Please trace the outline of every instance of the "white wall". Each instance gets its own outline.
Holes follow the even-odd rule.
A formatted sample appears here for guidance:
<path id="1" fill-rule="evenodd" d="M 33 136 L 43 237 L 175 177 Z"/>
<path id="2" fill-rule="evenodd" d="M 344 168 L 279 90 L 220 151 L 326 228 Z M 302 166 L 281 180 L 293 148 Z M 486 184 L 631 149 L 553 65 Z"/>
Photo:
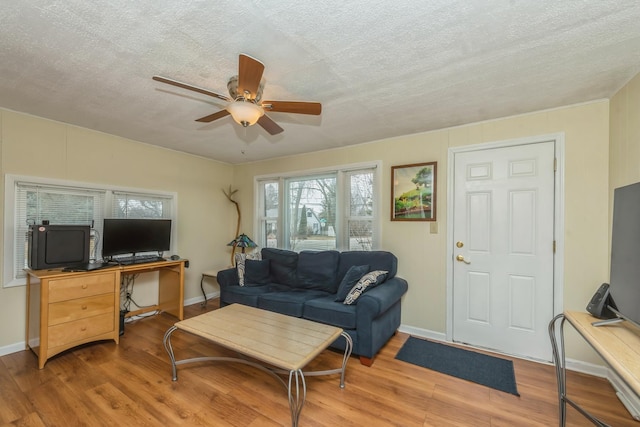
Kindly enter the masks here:
<path id="1" fill-rule="evenodd" d="M 234 181 L 241 194 L 240 202 L 245 206 L 253 205 L 253 177 L 259 175 L 326 167 L 333 165 L 382 160 L 382 249 L 392 251 L 399 259 L 399 275 L 408 280 L 409 290 L 403 301 L 402 324 L 406 326 L 441 333 L 446 333 L 446 230 L 447 156 L 449 147 L 462 146 L 564 132 L 565 138 L 565 236 L 564 303 L 566 309 L 584 310 L 592 294 L 608 275 L 607 247 L 608 237 L 606 198 L 609 190 L 608 177 L 609 101 L 595 102 L 511 117 L 430 132 L 388 139 L 355 146 L 243 165 L 236 167 Z M 437 188 L 437 234 L 430 233 L 430 224 L 425 222 L 391 222 L 389 218 L 391 198 L 390 166 L 432 161 L 438 161 Z M 567 337 L 568 357 L 600 363 L 590 348 L 580 339 L 569 332 Z M 243 216 L 243 229 L 248 230 L 253 228 L 253 215 L 249 209 Z"/>
<path id="2" fill-rule="evenodd" d="M 25 175 L 84 182 L 176 192 L 178 196 L 178 254 L 191 261 L 185 277 L 185 300 L 201 297 L 200 276 L 202 271 L 226 265 L 229 258 L 229 251 L 225 244 L 234 238 L 236 220 L 234 207 L 221 192 L 232 184 L 234 168 L 230 165 L 97 132 L 7 110 L 0 109 L 0 162 L 3 179 L 6 174 Z M 0 354 L 21 345 L 25 338 L 25 286 L 11 288 L 0 288 Z M 207 292 L 216 292 L 217 284 L 208 282 Z M 4 193 L 0 198 L 4 211 Z"/>
<path id="3" fill-rule="evenodd" d="M 605 100 L 424 133 L 399 137 L 315 153 L 235 166 L 229 165 L 155 147 L 105 134 L 0 109 L 0 136 L 2 173 L 39 176 L 174 191 L 179 194 L 179 253 L 192 261 L 187 274 L 186 299 L 199 295 L 200 272 L 228 263 L 229 253 L 225 245 L 235 233 L 235 209 L 220 190 L 231 185 L 239 190 L 237 199 L 242 207 L 242 230 L 253 230 L 253 176 L 380 160 L 382 164 L 382 248 L 396 254 L 399 259 L 399 275 L 409 280 L 409 291 L 403 302 L 403 325 L 441 333 L 445 333 L 446 311 L 446 226 L 447 152 L 450 147 L 528 137 L 563 132 L 565 136 L 565 238 L 564 301 L 566 309 L 583 310 L 594 291 L 608 276 L 608 209 L 602 204 L 609 192 L 609 102 Z M 430 161 L 438 161 L 437 191 L 438 233 L 430 233 L 430 224 L 423 222 L 393 222 L 389 221 L 390 203 L 390 166 Z M 0 347 L 24 341 L 24 287 L 0 290 Z M 567 338 L 568 357 L 598 363 L 593 353 L 581 339 L 569 334 Z"/>

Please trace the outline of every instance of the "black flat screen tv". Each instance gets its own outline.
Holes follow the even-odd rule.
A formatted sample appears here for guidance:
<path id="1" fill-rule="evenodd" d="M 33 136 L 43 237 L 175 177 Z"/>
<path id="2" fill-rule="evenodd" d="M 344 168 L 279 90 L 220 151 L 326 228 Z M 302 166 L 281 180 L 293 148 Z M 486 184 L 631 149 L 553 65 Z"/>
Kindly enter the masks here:
<path id="1" fill-rule="evenodd" d="M 171 238 L 171 220 L 167 219 L 104 219 L 102 235 L 102 254 L 103 258 L 113 257 L 117 255 L 130 254 L 134 255 L 147 252 L 162 252 L 170 250 Z"/>
<path id="2" fill-rule="evenodd" d="M 28 267 L 34 270 L 38 270 L 61 267 L 77 264 L 89 262 L 90 252 L 90 225 L 52 225 L 48 224 L 36 225 L 38 224 L 29 226 L 28 237 Z"/>
<path id="3" fill-rule="evenodd" d="M 612 302 L 609 307 L 617 316 L 640 327 L 640 261 L 638 257 L 640 253 L 640 182 L 614 189 L 614 207 L 613 211 L 609 291 Z"/>

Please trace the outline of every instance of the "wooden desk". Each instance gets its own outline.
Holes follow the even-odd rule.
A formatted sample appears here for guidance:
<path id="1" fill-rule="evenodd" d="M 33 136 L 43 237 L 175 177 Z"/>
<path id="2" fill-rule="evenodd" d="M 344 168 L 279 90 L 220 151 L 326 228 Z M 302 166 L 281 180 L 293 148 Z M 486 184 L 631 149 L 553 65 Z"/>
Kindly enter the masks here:
<path id="1" fill-rule="evenodd" d="M 164 311 L 176 317 L 182 321 L 184 317 L 184 272 L 186 260 L 169 260 L 157 262 L 130 265 L 119 267 L 121 275 L 137 274 L 141 273 L 158 271 L 159 275 L 158 304 L 148 307 L 127 313 L 126 317 L 130 317 L 153 311 Z"/>
<path id="2" fill-rule="evenodd" d="M 48 359 L 61 352 L 85 343 L 113 339 L 118 345 L 119 341 L 120 299 L 120 285 L 122 275 L 135 274 L 155 271 L 159 271 L 159 288 L 158 305 L 128 314 L 133 315 L 154 310 L 166 311 L 181 320 L 184 318 L 184 267 L 186 260 L 167 261 L 125 266 L 116 266 L 89 272 L 64 272 L 60 269 L 48 270 L 27 270 L 27 299 L 26 344 L 38 357 L 38 366 L 41 370 Z"/>
<path id="3" fill-rule="evenodd" d="M 568 311 L 555 317 L 549 324 L 549 329 L 558 383 L 559 412 L 559 425 L 564 426 L 566 422 L 566 404 L 568 403 L 596 425 L 601 426 L 607 425 L 590 414 L 578 405 L 566 395 L 566 370 L 563 326 L 566 319 L 606 362 L 609 366 L 625 383 L 636 396 L 640 396 L 640 329 L 626 322 L 622 322 L 608 325 L 595 327 L 592 323 L 599 320 L 585 312 Z"/>

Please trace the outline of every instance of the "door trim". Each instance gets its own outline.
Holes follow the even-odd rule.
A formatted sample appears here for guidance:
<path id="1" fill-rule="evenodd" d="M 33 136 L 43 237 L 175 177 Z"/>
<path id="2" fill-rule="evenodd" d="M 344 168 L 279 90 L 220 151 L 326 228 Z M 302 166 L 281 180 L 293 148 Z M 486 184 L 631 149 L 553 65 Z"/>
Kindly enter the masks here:
<path id="1" fill-rule="evenodd" d="M 453 255 L 454 251 L 453 232 L 454 180 L 455 154 L 497 148 L 502 148 L 553 141 L 555 147 L 556 169 L 554 184 L 554 239 L 556 243 L 556 250 L 554 256 L 554 272 L 553 309 L 554 315 L 563 312 L 564 242 L 564 144 L 564 133 L 558 133 L 476 144 L 458 147 L 449 147 L 448 152 L 447 179 L 447 196 L 446 267 L 446 340 L 451 342 L 453 338 Z"/>

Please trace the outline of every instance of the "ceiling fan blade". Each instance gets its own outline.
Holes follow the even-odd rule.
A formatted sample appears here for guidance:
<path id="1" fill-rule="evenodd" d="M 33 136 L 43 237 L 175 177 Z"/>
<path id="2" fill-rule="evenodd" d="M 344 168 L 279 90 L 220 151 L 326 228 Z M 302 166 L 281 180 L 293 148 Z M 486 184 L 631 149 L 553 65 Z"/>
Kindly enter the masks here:
<path id="1" fill-rule="evenodd" d="M 251 100 L 252 99 L 256 98 L 259 86 L 261 81 L 265 66 L 259 61 L 249 56 L 240 53 L 239 58 L 239 64 L 238 85 L 237 92 L 239 96 L 244 96 L 244 92 L 249 92 Z"/>
<path id="2" fill-rule="evenodd" d="M 257 123 L 265 129 L 269 134 L 274 135 L 278 134 L 284 131 L 284 129 L 282 128 L 275 122 L 265 114 L 265 115 L 261 116 Z"/>
<path id="3" fill-rule="evenodd" d="M 195 120 L 195 121 L 199 122 L 203 122 L 207 123 L 225 117 L 230 114 L 226 109 L 224 109 L 217 112 L 203 117 Z"/>
<path id="4" fill-rule="evenodd" d="M 229 97 L 213 92 L 203 88 L 184 83 L 171 79 L 159 76 L 152 76 L 153 80 L 154 80 L 175 86 L 197 92 L 217 98 L 226 101 L 232 101 Z"/>
<path id="5" fill-rule="evenodd" d="M 294 113 L 298 114 L 319 115 L 321 114 L 322 107 L 320 103 L 314 102 L 301 102 L 279 101 L 262 101 L 262 106 L 266 111 L 277 112 Z"/>

